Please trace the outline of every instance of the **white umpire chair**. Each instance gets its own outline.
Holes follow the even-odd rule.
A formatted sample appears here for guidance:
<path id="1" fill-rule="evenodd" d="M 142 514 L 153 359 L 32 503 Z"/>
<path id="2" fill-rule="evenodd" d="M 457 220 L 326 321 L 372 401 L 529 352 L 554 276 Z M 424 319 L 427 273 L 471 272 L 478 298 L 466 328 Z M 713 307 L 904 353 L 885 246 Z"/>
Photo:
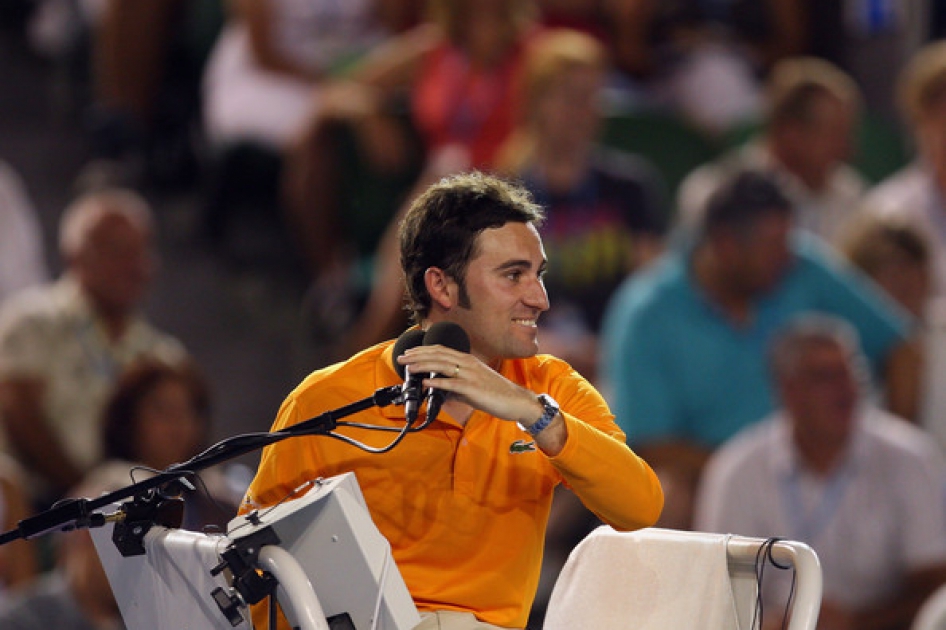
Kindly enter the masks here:
<path id="1" fill-rule="evenodd" d="M 123 557 L 113 540 L 113 524 L 90 531 L 128 630 L 225 630 L 252 627 L 248 609 L 232 583 L 235 569 L 227 550 L 242 545 L 254 551 L 252 566 L 242 567 L 248 574 L 263 569 L 275 576 L 280 603 L 292 627 L 304 630 L 330 630 L 336 628 L 360 630 L 411 630 L 421 619 L 391 554 L 390 546 L 374 525 L 353 472 L 313 481 L 304 495 L 253 514 L 237 517 L 229 525 L 227 535 L 210 535 L 152 525 L 142 537 L 143 554 Z"/>
<path id="2" fill-rule="evenodd" d="M 757 601 L 757 563 L 773 561 L 795 570 L 795 588 L 789 630 L 815 630 L 822 596 L 822 573 L 817 554 L 805 543 L 783 540 L 772 542 L 762 538 L 650 528 L 623 534 L 603 525 L 595 530 L 572 551 L 555 584 L 546 613 L 544 630 L 572 630 L 586 628 L 665 630 L 677 628 L 695 628 L 709 630 L 752 630 Z M 765 571 L 780 570 L 770 564 Z"/>

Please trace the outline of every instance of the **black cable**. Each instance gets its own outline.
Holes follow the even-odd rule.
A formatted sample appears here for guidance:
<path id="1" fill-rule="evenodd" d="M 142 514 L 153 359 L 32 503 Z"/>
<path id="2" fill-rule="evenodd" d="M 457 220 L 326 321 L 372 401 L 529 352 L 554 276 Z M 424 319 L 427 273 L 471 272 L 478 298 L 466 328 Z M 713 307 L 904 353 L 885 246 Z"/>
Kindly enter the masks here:
<path id="1" fill-rule="evenodd" d="M 784 565 L 779 563 L 772 554 L 773 545 L 785 539 L 778 537 L 770 537 L 762 543 L 756 553 L 755 562 L 755 570 L 757 589 L 756 603 L 751 624 L 749 630 L 761 629 L 763 625 L 764 610 L 762 593 L 764 572 L 766 564 L 771 564 L 776 568 L 782 570 L 792 570 L 791 586 L 782 619 L 782 626 L 783 630 L 788 626 L 790 612 L 795 592 L 796 572 L 793 565 Z"/>
<path id="2" fill-rule="evenodd" d="M 387 452 L 400 443 L 405 434 L 420 431 L 430 423 L 425 421 L 421 426 L 413 427 L 408 423 L 403 427 L 393 427 L 342 421 L 337 421 L 336 426 L 344 428 L 353 428 L 377 431 L 399 432 L 399 434 L 392 442 L 383 447 L 372 447 L 352 438 L 330 431 L 318 434 L 338 439 L 367 452 L 375 454 Z M 219 452 L 227 450 L 234 446 L 241 446 L 245 443 L 252 445 L 273 435 L 272 433 L 257 432 L 242 434 L 225 439 L 213 445 L 184 463 L 175 466 L 175 470 L 181 470 L 186 471 L 189 463 L 207 458 Z"/>
<path id="3" fill-rule="evenodd" d="M 762 598 L 762 583 L 764 572 L 765 547 L 774 539 L 770 538 L 763 542 L 757 550 L 754 562 L 754 570 L 757 587 L 755 605 L 752 619 L 750 625 L 750 630 L 762 629 L 764 610 Z"/>
<path id="4" fill-rule="evenodd" d="M 337 427 L 357 428 L 369 430 L 373 430 L 393 432 L 404 432 L 406 429 L 392 426 L 384 426 L 361 423 L 344 421 L 337 421 Z M 433 422 L 434 418 L 426 418 L 421 424 L 417 426 L 408 425 L 406 432 L 411 433 L 419 432 L 425 429 Z"/>
<path id="5" fill-rule="evenodd" d="M 238 446 L 247 441 L 252 446 L 257 442 L 265 439 L 272 434 L 265 432 L 253 432 L 249 433 L 240 434 L 225 439 L 212 445 L 186 462 L 179 466 L 184 467 L 193 462 L 205 459 L 211 455 L 228 449 L 233 446 Z"/>
<path id="6" fill-rule="evenodd" d="M 323 434 L 327 437 L 333 438 L 344 442 L 369 453 L 376 454 L 386 453 L 399 444 L 410 431 L 411 427 L 410 423 L 405 423 L 404 427 L 400 429 L 398 435 L 390 443 L 383 447 L 371 447 L 348 436 L 331 432 Z M 377 430 L 391 430 L 391 427 L 378 427 L 370 425 L 366 425 L 358 428 L 371 428 Z"/>
<path id="7" fill-rule="evenodd" d="M 766 556 L 769 563 L 781 570 L 792 570 L 792 574 L 789 592 L 782 618 L 782 629 L 787 630 L 789 622 L 790 612 L 795 594 L 796 572 L 793 565 L 783 565 L 776 561 L 772 554 L 772 550 L 775 544 L 779 539 L 772 539 L 772 541 L 767 547 Z"/>
<path id="8" fill-rule="evenodd" d="M 274 590 L 268 597 L 268 630 L 275 630 L 278 626 L 276 607 L 277 600 L 275 592 Z"/>

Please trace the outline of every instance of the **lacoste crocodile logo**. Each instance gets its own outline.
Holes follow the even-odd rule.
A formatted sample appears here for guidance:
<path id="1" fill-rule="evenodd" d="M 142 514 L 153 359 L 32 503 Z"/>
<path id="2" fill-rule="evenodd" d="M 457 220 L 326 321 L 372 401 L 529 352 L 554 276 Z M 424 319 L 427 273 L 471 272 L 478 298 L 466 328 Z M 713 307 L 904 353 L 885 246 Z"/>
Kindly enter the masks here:
<path id="1" fill-rule="evenodd" d="M 534 441 L 525 442 L 527 441 L 520 439 L 510 444 L 509 451 L 512 454 L 516 454 L 536 451 L 536 446 Z"/>

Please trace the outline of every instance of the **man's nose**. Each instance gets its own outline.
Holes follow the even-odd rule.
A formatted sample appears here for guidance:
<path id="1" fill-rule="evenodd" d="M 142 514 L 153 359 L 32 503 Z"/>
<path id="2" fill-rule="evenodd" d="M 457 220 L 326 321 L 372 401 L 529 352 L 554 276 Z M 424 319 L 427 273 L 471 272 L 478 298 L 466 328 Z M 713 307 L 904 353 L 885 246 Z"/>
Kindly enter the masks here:
<path id="1" fill-rule="evenodd" d="M 549 301 L 547 291 L 541 278 L 536 278 L 526 295 L 524 301 L 531 307 L 544 311 L 549 310 Z"/>

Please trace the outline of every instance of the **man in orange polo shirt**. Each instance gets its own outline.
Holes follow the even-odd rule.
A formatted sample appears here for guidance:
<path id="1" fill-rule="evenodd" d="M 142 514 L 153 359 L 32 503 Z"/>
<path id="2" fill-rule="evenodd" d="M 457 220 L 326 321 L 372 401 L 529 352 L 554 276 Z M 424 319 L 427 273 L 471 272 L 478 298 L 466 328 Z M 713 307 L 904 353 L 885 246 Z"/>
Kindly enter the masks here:
<path id="1" fill-rule="evenodd" d="M 401 258 L 410 306 L 422 330 L 438 322 L 456 322 L 470 335 L 470 354 L 436 344 L 407 349 L 396 361 L 411 372 L 445 375 L 424 379 L 423 385 L 447 393 L 440 415 L 427 429 L 409 435 L 387 454 L 370 454 L 337 440 L 319 438 L 286 440 L 265 448 L 259 470 L 246 495 L 242 512 L 268 506 L 289 498 L 305 481 L 354 470 L 375 524 L 390 543 L 397 565 L 424 620 L 418 628 L 467 630 L 525 627 L 539 578 L 545 531 L 555 485 L 564 482 L 598 518 L 622 531 L 654 525 L 663 506 L 663 493 L 654 472 L 628 446 L 604 399 L 591 384 L 558 358 L 538 354 L 537 320 L 550 306 L 542 280 L 547 262 L 536 226 L 544 216 L 523 189 L 486 175 L 473 173 L 443 179 L 414 200 L 400 227 Z M 272 430 L 279 430 L 401 382 L 392 362 L 392 340 L 362 351 L 346 361 L 312 373 L 285 399 Z M 352 416 L 351 420 L 395 427 L 404 423 L 403 407 L 374 408 Z M 362 429 L 357 438 L 378 447 L 391 440 L 389 432 L 372 441 Z"/>

